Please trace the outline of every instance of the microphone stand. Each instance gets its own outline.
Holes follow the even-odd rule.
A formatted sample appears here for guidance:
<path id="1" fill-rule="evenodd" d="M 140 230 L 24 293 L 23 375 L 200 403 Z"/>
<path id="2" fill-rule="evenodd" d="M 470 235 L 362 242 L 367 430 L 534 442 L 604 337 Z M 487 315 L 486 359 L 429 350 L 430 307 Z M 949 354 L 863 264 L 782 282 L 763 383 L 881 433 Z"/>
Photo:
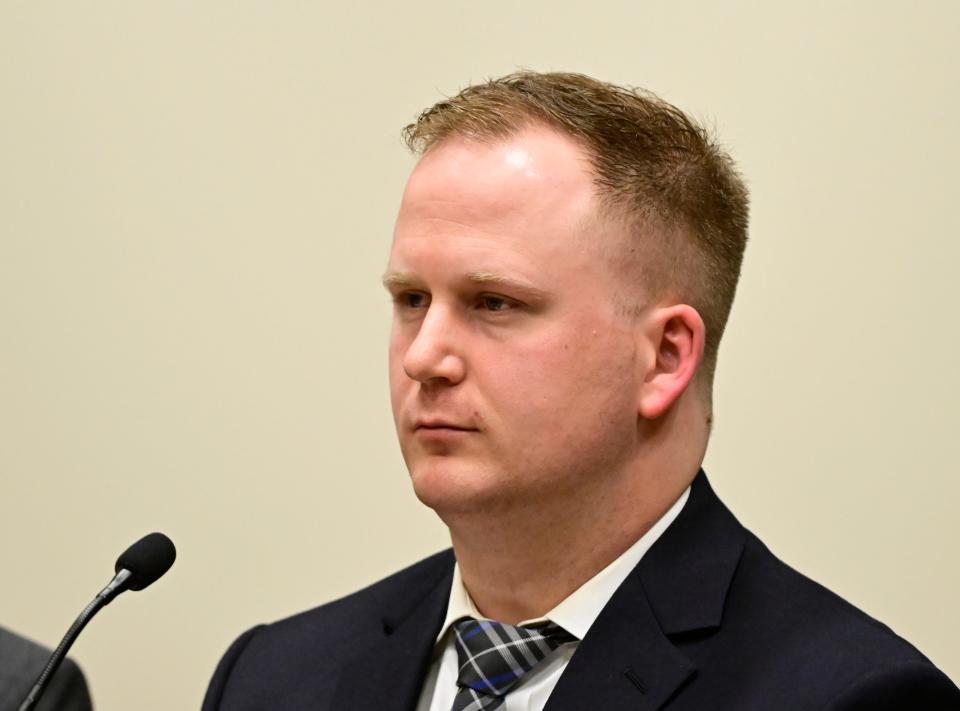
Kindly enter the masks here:
<path id="1" fill-rule="evenodd" d="M 121 569 L 110 582 L 83 610 L 69 629 L 54 652 L 29 693 L 17 711 L 30 711 L 35 705 L 78 636 L 89 621 L 118 594 L 124 590 L 124 585 L 132 574 L 128 569 Z"/>

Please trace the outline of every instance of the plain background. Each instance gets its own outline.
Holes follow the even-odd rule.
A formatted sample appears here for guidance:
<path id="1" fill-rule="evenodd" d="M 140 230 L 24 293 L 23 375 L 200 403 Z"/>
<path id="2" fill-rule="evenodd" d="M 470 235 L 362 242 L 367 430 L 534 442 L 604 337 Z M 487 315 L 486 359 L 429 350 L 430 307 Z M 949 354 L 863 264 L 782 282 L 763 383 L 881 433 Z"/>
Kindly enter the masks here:
<path id="1" fill-rule="evenodd" d="M 412 163 L 398 134 L 420 110 L 469 83 L 519 68 L 578 70 L 609 81 L 647 87 L 715 127 L 753 189 L 752 230 L 740 290 L 720 356 L 716 397 L 717 425 L 705 465 L 719 494 L 776 553 L 908 637 L 954 679 L 960 679 L 958 415 L 958 220 L 960 5 L 954 2 L 726 3 L 427 1 L 421 3 L 5 1 L 0 4 L 0 623 L 53 646 L 88 600 L 108 581 L 119 550 L 147 531 L 165 530 L 180 548 L 177 564 L 154 588 L 122 597 L 102 613 L 75 647 L 99 709 L 196 709 L 219 656 L 241 631 L 348 593 L 448 544 L 444 528 L 410 493 L 389 415 L 385 364 L 390 305 L 379 284 L 402 186 Z"/>

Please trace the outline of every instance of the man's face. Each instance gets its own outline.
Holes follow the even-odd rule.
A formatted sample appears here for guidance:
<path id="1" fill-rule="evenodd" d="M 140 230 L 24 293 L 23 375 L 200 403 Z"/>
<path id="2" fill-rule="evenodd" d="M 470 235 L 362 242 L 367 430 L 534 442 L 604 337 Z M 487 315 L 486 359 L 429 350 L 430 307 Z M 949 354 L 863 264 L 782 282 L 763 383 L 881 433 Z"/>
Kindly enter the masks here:
<path id="1" fill-rule="evenodd" d="M 508 139 L 486 143 L 453 136 L 430 150 L 414 170 L 402 199 L 385 282 L 394 299 L 390 355 L 391 400 L 401 448 L 418 497 L 440 513 L 535 505 L 546 497 L 567 497 L 571 502 L 593 490 L 598 477 L 617 477 L 636 446 L 638 353 L 631 323 L 617 308 L 618 279 L 598 243 L 614 239 L 597 216 L 590 166 L 580 148 L 570 139 L 544 127 L 532 127 Z"/>

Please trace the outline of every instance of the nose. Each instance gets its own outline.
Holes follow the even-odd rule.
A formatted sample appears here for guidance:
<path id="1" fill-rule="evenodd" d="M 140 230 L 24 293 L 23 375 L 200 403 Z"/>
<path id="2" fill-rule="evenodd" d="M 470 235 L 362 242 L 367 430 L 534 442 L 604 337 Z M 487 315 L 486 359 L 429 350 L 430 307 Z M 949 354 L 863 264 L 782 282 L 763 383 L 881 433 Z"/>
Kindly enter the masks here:
<path id="1" fill-rule="evenodd" d="M 449 384 L 457 384 L 463 379 L 465 372 L 464 361 L 457 347 L 457 340 L 454 320 L 440 305 L 432 304 L 420 324 L 419 330 L 407 349 L 403 358 L 403 368 L 408 377 L 425 384 L 445 382 Z"/>

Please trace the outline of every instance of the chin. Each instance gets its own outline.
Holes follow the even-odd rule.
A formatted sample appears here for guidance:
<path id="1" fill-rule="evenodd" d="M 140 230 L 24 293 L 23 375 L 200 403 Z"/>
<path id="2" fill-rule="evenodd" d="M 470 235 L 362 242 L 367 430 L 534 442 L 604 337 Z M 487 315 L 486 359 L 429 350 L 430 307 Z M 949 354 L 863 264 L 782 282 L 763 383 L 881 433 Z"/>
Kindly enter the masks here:
<path id="1" fill-rule="evenodd" d="M 487 509 L 504 500 L 505 488 L 502 484 L 498 485 L 499 478 L 488 471 L 462 462 L 455 462 L 448 459 L 431 458 L 426 461 L 416 462 L 409 466 L 411 481 L 417 498 L 425 505 L 432 509 L 442 518 L 447 513 L 462 513 Z"/>

